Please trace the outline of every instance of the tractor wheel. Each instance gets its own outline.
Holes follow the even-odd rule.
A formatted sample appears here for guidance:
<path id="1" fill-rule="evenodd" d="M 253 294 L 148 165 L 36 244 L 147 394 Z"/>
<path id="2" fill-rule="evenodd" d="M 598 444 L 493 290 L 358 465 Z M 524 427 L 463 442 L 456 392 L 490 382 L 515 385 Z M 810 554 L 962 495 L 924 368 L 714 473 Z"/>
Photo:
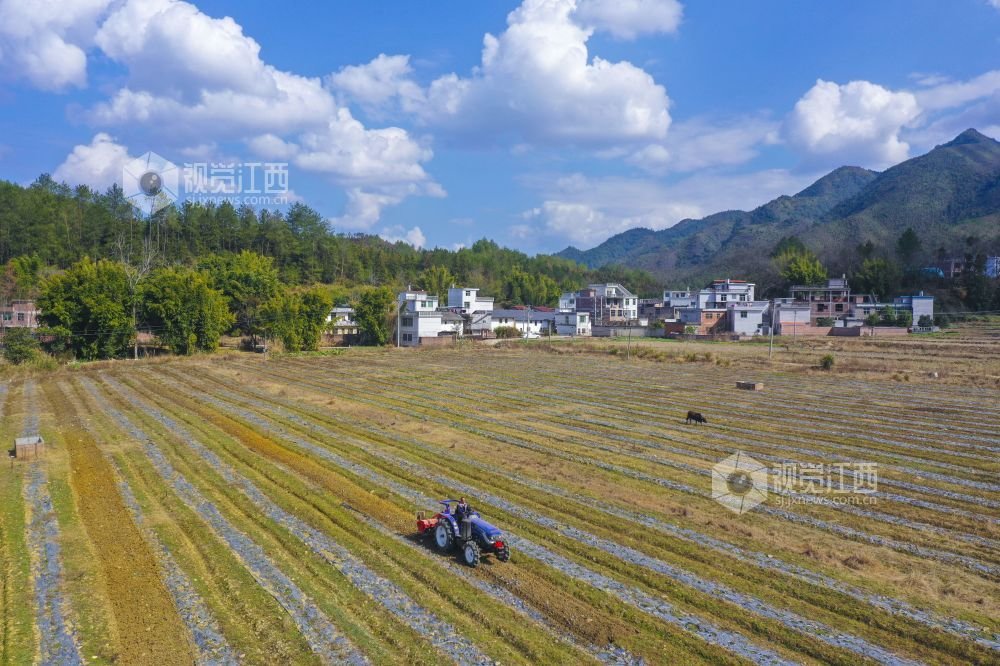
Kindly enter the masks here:
<path id="1" fill-rule="evenodd" d="M 434 533 L 435 542 L 439 550 L 444 551 L 449 551 L 453 546 L 453 535 L 449 524 L 444 520 L 443 520 L 437 524 Z"/>
<path id="2" fill-rule="evenodd" d="M 505 544 L 502 548 L 496 551 L 496 556 L 499 561 L 503 562 L 507 562 L 510 558 L 510 550 L 509 546 Z"/>
<path id="3" fill-rule="evenodd" d="M 481 552 L 478 544 L 474 541 L 469 541 L 465 543 L 462 553 L 463 560 L 469 567 L 475 567 L 479 564 Z"/>

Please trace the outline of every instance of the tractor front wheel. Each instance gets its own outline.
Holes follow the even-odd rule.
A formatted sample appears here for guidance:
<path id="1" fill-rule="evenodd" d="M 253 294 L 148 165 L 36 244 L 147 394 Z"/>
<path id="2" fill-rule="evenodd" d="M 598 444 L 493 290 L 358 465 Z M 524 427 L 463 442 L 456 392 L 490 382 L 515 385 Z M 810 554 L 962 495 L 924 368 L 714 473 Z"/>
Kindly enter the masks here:
<path id="1" fill-rule="evenodd" d="M 471 567 L 476 567 L 479 563 L 481 554 L 479 545 L 473 541 L 469 541 L 465 543 L 463 550 L 463 559 L 466 564 Z"/>
<path id="2" fill-rule="evenodd" d="M 453 545 L 453 535 L 451 531 L 450 526 L 444 518 L 437 525 L 434 532 L 435 542 L 439 550 L 444 551 L 449 551 Z"/>

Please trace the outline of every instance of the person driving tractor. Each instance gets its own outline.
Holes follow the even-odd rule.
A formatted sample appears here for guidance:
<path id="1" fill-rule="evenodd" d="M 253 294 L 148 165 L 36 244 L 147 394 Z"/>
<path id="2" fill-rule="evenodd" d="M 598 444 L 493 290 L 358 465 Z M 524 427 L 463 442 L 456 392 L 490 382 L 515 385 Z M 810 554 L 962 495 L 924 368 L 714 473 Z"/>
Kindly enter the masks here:
<path id="1" fill-rule="evenodd" d="M 457 520 L 461 522 L 468 516 L 471 511 L 471 508 L 464 497 L 461 497 L 456 507 L 455 514 Z"/>

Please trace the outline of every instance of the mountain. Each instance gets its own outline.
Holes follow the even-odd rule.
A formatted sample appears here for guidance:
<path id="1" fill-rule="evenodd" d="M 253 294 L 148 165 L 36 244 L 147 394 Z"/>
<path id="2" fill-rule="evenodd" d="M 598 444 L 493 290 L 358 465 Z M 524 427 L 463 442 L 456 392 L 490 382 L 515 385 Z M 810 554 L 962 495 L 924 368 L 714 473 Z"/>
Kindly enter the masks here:
<path id="1" fill-rule="evenodd" d="M 752 211 L 724 211 L 698 220 L 686 219 L 665 230 L 633 229 L 622 233 L 587 251 L 569 247 L 557 254 L 595 268 L 609 264 L 621 264 L 650 271 L 659 278 L 673 285 L 694 284 L 717 277 L 742 276 L 763 279 L 774 272 L 768 256 L 781 237 L 795 235 L 822 258 L 833 273 L 849 270 L 856 257 L 856 245 L 868 241 L 890 253 L 899 235 L 909 226 L 917 232 L 928 255 L 939 247 L 956 254 L 965 250 L 965 239 L 972 235 L 987 244 L 1000 244 L 1000 143 L 970 128 L 952 141 L 880 173 L 856 167 L 839 167 L 796 195 L 780 197 Z"/>

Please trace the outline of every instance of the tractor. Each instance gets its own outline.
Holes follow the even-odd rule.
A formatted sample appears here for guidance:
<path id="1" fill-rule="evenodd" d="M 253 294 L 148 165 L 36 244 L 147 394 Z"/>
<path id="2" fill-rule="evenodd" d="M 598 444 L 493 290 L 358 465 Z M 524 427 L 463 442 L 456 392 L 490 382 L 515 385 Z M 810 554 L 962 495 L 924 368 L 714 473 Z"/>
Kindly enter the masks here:
<path id="1" fill-rule="evenodd" d="M 499 561 L 506 562 L 510 557 L 510 548 L 499 529 L 483 520 L 476 511 L 470 510 L 463 520 L 459 520 L 452 509 L 457 500 L 449 499 L 440 501 L 444 509 L 428 519 L 424 511 L 417 512 L 417 530 L 424 537 L 432 536 L 437 548 L 443 552 L 450 552 L 458 548 L 463 562 L 470 567 L 478 566 L 481 556 L 490 553 L 494 553 Z"/>

